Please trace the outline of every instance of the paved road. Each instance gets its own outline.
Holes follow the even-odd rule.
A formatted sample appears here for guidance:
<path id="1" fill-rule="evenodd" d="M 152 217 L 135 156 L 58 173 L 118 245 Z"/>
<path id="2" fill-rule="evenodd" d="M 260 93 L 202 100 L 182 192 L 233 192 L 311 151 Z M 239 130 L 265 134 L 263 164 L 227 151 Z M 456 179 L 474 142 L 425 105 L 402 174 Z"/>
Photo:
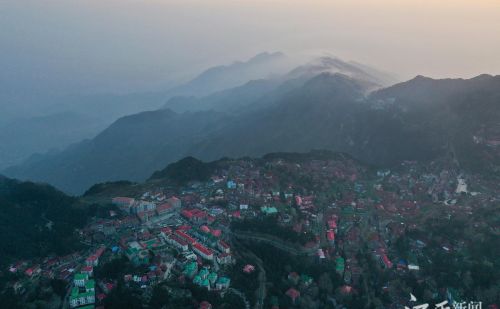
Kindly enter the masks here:
<path id="1" fill-rule="evenodd" d="M 258 279 L 259 285 L 256 291 L 256 301 L 254 307 L 256 309 L 262 309 L 264 305 L 264 301 L 267 293 L 266 288 L 266 272 L 263 266 L 262 260 L 251 251 L 249 250 L 236 239 L 232 242 L 238 245 L 238 250 L 240 254 L 254 261 L 259 271 Z"/>
<path id="2" fill-rule="evenodd" d="M 254 257 L 256 264 L 259 269 L 258 282 L 259 280 L 259 286 L 256 293 L 257 295 L 257 300 L 254 307 L 256 309 L 262 309 L 264 305 L 264 300 L 266 296 L 266 272 L 263 266 L 263 263 L 261 259 L 251 252 L 250 251 L 250 255 Z"/>
<path id="3" fill-rule="evenodd" d="M 285 251 L 290 254 L 295 255 L 312 255 L 316 254 L 317 248 L 313 248 L 309 249 L 293 245 L 269 235 L 260 234 L 243 232 L 233 232 L 232 234 L 238 239 L 258 241 L 263 242 L 276 248 Z"/>
<path id="4" fill-rule="evenodd" d="M 246 298 L 245 294 L 238 290 L 234 288 L 229 288 L 228 291 L 233 293 L 238 296 L 242 299 L 245 305 L 245 309 L 250 309 L 250 304 L 248 300 Z"/>
<path id="5" fill-rule="evenodd" d="M 241 254 L 245 255 L 255 261 L 256 266 L 259 270 L 258 280 L 260 285 L 256 291 L 257 300 L 253 308 L 258 309 L 262 309 L 264 306 L 264 301 L 267 293 L 266 286 L 266 272 L 263 266 L 263 261 L 250 250 L 248 250 L 236 240 L 248 240 L 262 242 L 293 255 L 315 255 L 317 248 L 308 249 L 293 245 L 270 235 L 242 232 L 231 232 L 235 239 L 234 241 L 239 245 Z"/>

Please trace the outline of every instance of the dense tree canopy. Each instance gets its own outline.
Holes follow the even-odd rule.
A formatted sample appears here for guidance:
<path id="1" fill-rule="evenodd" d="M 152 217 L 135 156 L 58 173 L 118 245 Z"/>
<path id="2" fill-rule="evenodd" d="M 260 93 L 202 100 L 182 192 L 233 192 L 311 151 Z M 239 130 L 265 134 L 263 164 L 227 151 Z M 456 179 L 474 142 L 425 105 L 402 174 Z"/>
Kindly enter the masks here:
<path id="1" fill-rule="evenodd" d="M 85 224 L 87 215 L 85 210 L 76 206 L 77 200 L 68 196 L 48 185 L 38 184 L 27 182 L 21 182 L 5 178 L 1 178 L 0 183 L 0 219 L 2 223 L 0 227 L 0 236 L 2 243 L 0 250 L 0 259 L 3 263 L 7 263 L 13 259 L 22 258 L 29 258 L 46 256 L 51 253 L 62 254 L 69 252 L 77 246 L 78 242 L 74 235 L 75 228 L 81 227 Z"/>

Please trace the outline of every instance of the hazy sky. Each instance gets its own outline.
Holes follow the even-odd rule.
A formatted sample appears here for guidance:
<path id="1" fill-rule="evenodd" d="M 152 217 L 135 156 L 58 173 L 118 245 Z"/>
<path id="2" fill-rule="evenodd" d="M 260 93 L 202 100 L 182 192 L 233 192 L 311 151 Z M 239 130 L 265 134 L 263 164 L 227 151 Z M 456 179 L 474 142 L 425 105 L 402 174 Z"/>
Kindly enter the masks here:
<path id="1" fill-rule="evenodd" d="M 396 73 L 405 79 L 419 74 L 435 77 L 470 77 L 481 73 L 500 74 L 500 0 L 300 0 L 0 0 L 0 91 L 20 92 L 33 91 L 64 93 L 79 92 L 129 92 L 167 88 L 169 81 L 188 77 L 209 66 L 248 58 L 261 51 L 281 51 L 292 54 L 314 51 L 328 51 L 346 60 L 354 60 Z"/>

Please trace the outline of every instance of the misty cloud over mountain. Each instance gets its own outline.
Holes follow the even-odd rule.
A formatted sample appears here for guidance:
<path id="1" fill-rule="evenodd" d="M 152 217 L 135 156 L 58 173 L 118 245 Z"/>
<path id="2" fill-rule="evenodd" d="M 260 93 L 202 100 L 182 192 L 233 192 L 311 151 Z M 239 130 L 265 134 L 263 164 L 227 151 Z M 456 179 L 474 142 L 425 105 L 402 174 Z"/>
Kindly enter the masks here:
<path id="1" fill-rule="evenodd" d="M 154 110 L 162 106 L 169 98 L 182 95 L 201 96 L 241 85 L 253 79 L 259 79 L 283 73 L 292 65 L 293 61 L 282 53 L 267 53 L 263 52 L 246 61 L 238 61 L 228 65 L 223 65 L 210 68 L 195 77 L 191 81 L 156 92 L 134 92 L 127 94 L 99 94 L 59 95 L 20 93 L 10 94 L 10 90 L 0 93 L 0 165 L 0 169 L 20 163 L 33 154 L 61 150 L 84 139 L 92 138 L 120 117 L 127 115 L 149 110 Z"/>
<path id="2" fill-rule="evenodd" d="M 428 160 L 441 156 L 453 155 L 465 168 L 498 170 L 499 162 L 485 143 L 474 142 L 474 136 L 480 136 L 485 141 L 498 135 L 500 77 L 486 75 L 467 80 L 459 79 L 436 80 L 419 76 L 409 81 L 387 87 L 393 79 L 389 75 L 355 63 L 348 63 L 336 58 L 319 58 L 298 66 L 284 74 L 267 74 L 267 78 L 234 82 L 229 78 L 232 74 L 251 76 L 255 71 L 254 63 L 260 68 L 264 57 L 271 68 L 283 58 L 283 54 L 263 54 L 245 63 L 238 63 L 209 70 L 174 91 L 181 92 L 193 89 L 193 95 L 171 97 L 160 110 L 139 113 L 121 118 L 93 138 L 74 145 L 60 152 L 34 157 L 20 165 L 5 170 L 6 175 L 19 178 L 48 182 L 68 192 L 81 193 L 96 182 L 125 179 L 130 180 L 145 180 L 155 171 L 164 168 L 167 164 L 186 156 L 193 156 L 205 160 L 213 160 L 222 157 L 256 156 L 271 152 L 282 151 L 306 152 L 312 149 L 324 149 L 346 152 L 371 164 L 390 165 L 405 160 Z"/>

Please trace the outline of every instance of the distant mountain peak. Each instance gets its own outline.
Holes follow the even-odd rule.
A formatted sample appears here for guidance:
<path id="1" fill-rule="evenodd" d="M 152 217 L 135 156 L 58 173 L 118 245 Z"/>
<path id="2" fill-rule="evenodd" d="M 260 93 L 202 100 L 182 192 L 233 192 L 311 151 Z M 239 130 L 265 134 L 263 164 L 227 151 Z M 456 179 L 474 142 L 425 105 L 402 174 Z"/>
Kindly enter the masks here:
<path id="1" fill-rule="evenodd" d="M 304 76 L 298 81 L 284 86 L 246 87 L 217 95 L 204 102 L 225 102 L 221 109 L 177 114 L 166 110 L 138 114 L 122 118 L 90 141 L 81 143 L 60 153 L 30 160 L 22 165 L 5 170 L 6 176 L 49 182 L 71 192 L 79 193 L 98 182 L 126 179 L 136 181 L 146 179 L 153 171 L 162 169 L 170 163 L 190 155 L 209 162 L 222 157 L 254 156 L 272 152 L 287 151 L 300 152 L 315 149 L 327 149 L 345 152 L 373 164 L 396 164 L 402 160 L 429 160 L 448 153 L 445 146 L 453 144 L 462 163 L 472 162 L 470 168 L 500 169 L 491 147 L 475 143 L 472 137 L 482 134 L 496 139 L 499 115 L 500 76 L 482 75 L 473 79 L 434 79 L 421 76 L 373 93 L 366 97 L 366 89 L 372 86 L 370 82 L 342 72 L 322 71 L 308 79 Z M 201 178 L 204 174 L 203 165 L 191 157 L 169 168 L 169 172 L 181 181 Z M 246 100 L 245 106 L 256 105 L 260 107 L 237 113 L 225 113 L 223 108 Z M 260 89 L 261 96 L 255 97 L 256 89 Z M 181 178 L 189 174 L 196 178 Z"/>
<path id="2" fill-rule="evenodd" d="M 424 76 L 425 75 L 418 75 L 416 76 L 408 82 L 411 82 L 413 80 L 417 81 L 426 80 L 433 80 L 432 78 Z"/>
<path id="3" fill-rule="evenodd" d="M 492 79 L 500 76 L 496 75 L 498 76 L 496 76 L 489 74 L 481 74 L 477 76 L 472 78 L 472 80 L 481 81 Z"/>
<path id="4" fill-rule="evenodd" d="M 323 72 L 319 74 L 310 79 L 304 86 L 308 87 L 316 85 L 326 85 L 330 86 L 336 84 L 342 84 L 347 85 L 345 84 L 354 85 L 358 85 L 358 82 L 350 77 L 350 76 L 340 73 Z"/>
<path id="5" fill-rule="evenodd" d="M 306 77 L 311 78 L 319 74 L 326 73 L 334 74 L 339 73 L 360 81 L 363 81 L 368 91 L 372 91 L 388 85 L 393 84 L 395 79 L 390 76 L 386 73 L 381 72 L 371 67 L 353 62 L 347 62 L 335 56 L 322 56 L 312 60 L 305 64 L 297 67 L 288 73 L 289 78 L 302 78 Z"/>
<path id="6" fill-rule="evenodd" d="M 269 52 L 265 51 L 258 54 L 249 59 L 247 62 L 252 62 L 269 60 L 271 59 L 285 57 L 286 55 L 282 52 L 279 51 L 275 52 Z"/>
<path id="7" fill-rule="evenodd" d="M 207 69 L 187 83 L 171 90 L 170 96 L 186 96 L 186 95 L 199 97 L 208 95 L 213 93 L 242 85 L 251 80 L 265 78 L 274 74 L 282 74 L 289 69 L 289 64 L 286 56 L 281 52 L 262 52 L 245 61 L 237 61 L 230 64 L 214 66 Z"/>

